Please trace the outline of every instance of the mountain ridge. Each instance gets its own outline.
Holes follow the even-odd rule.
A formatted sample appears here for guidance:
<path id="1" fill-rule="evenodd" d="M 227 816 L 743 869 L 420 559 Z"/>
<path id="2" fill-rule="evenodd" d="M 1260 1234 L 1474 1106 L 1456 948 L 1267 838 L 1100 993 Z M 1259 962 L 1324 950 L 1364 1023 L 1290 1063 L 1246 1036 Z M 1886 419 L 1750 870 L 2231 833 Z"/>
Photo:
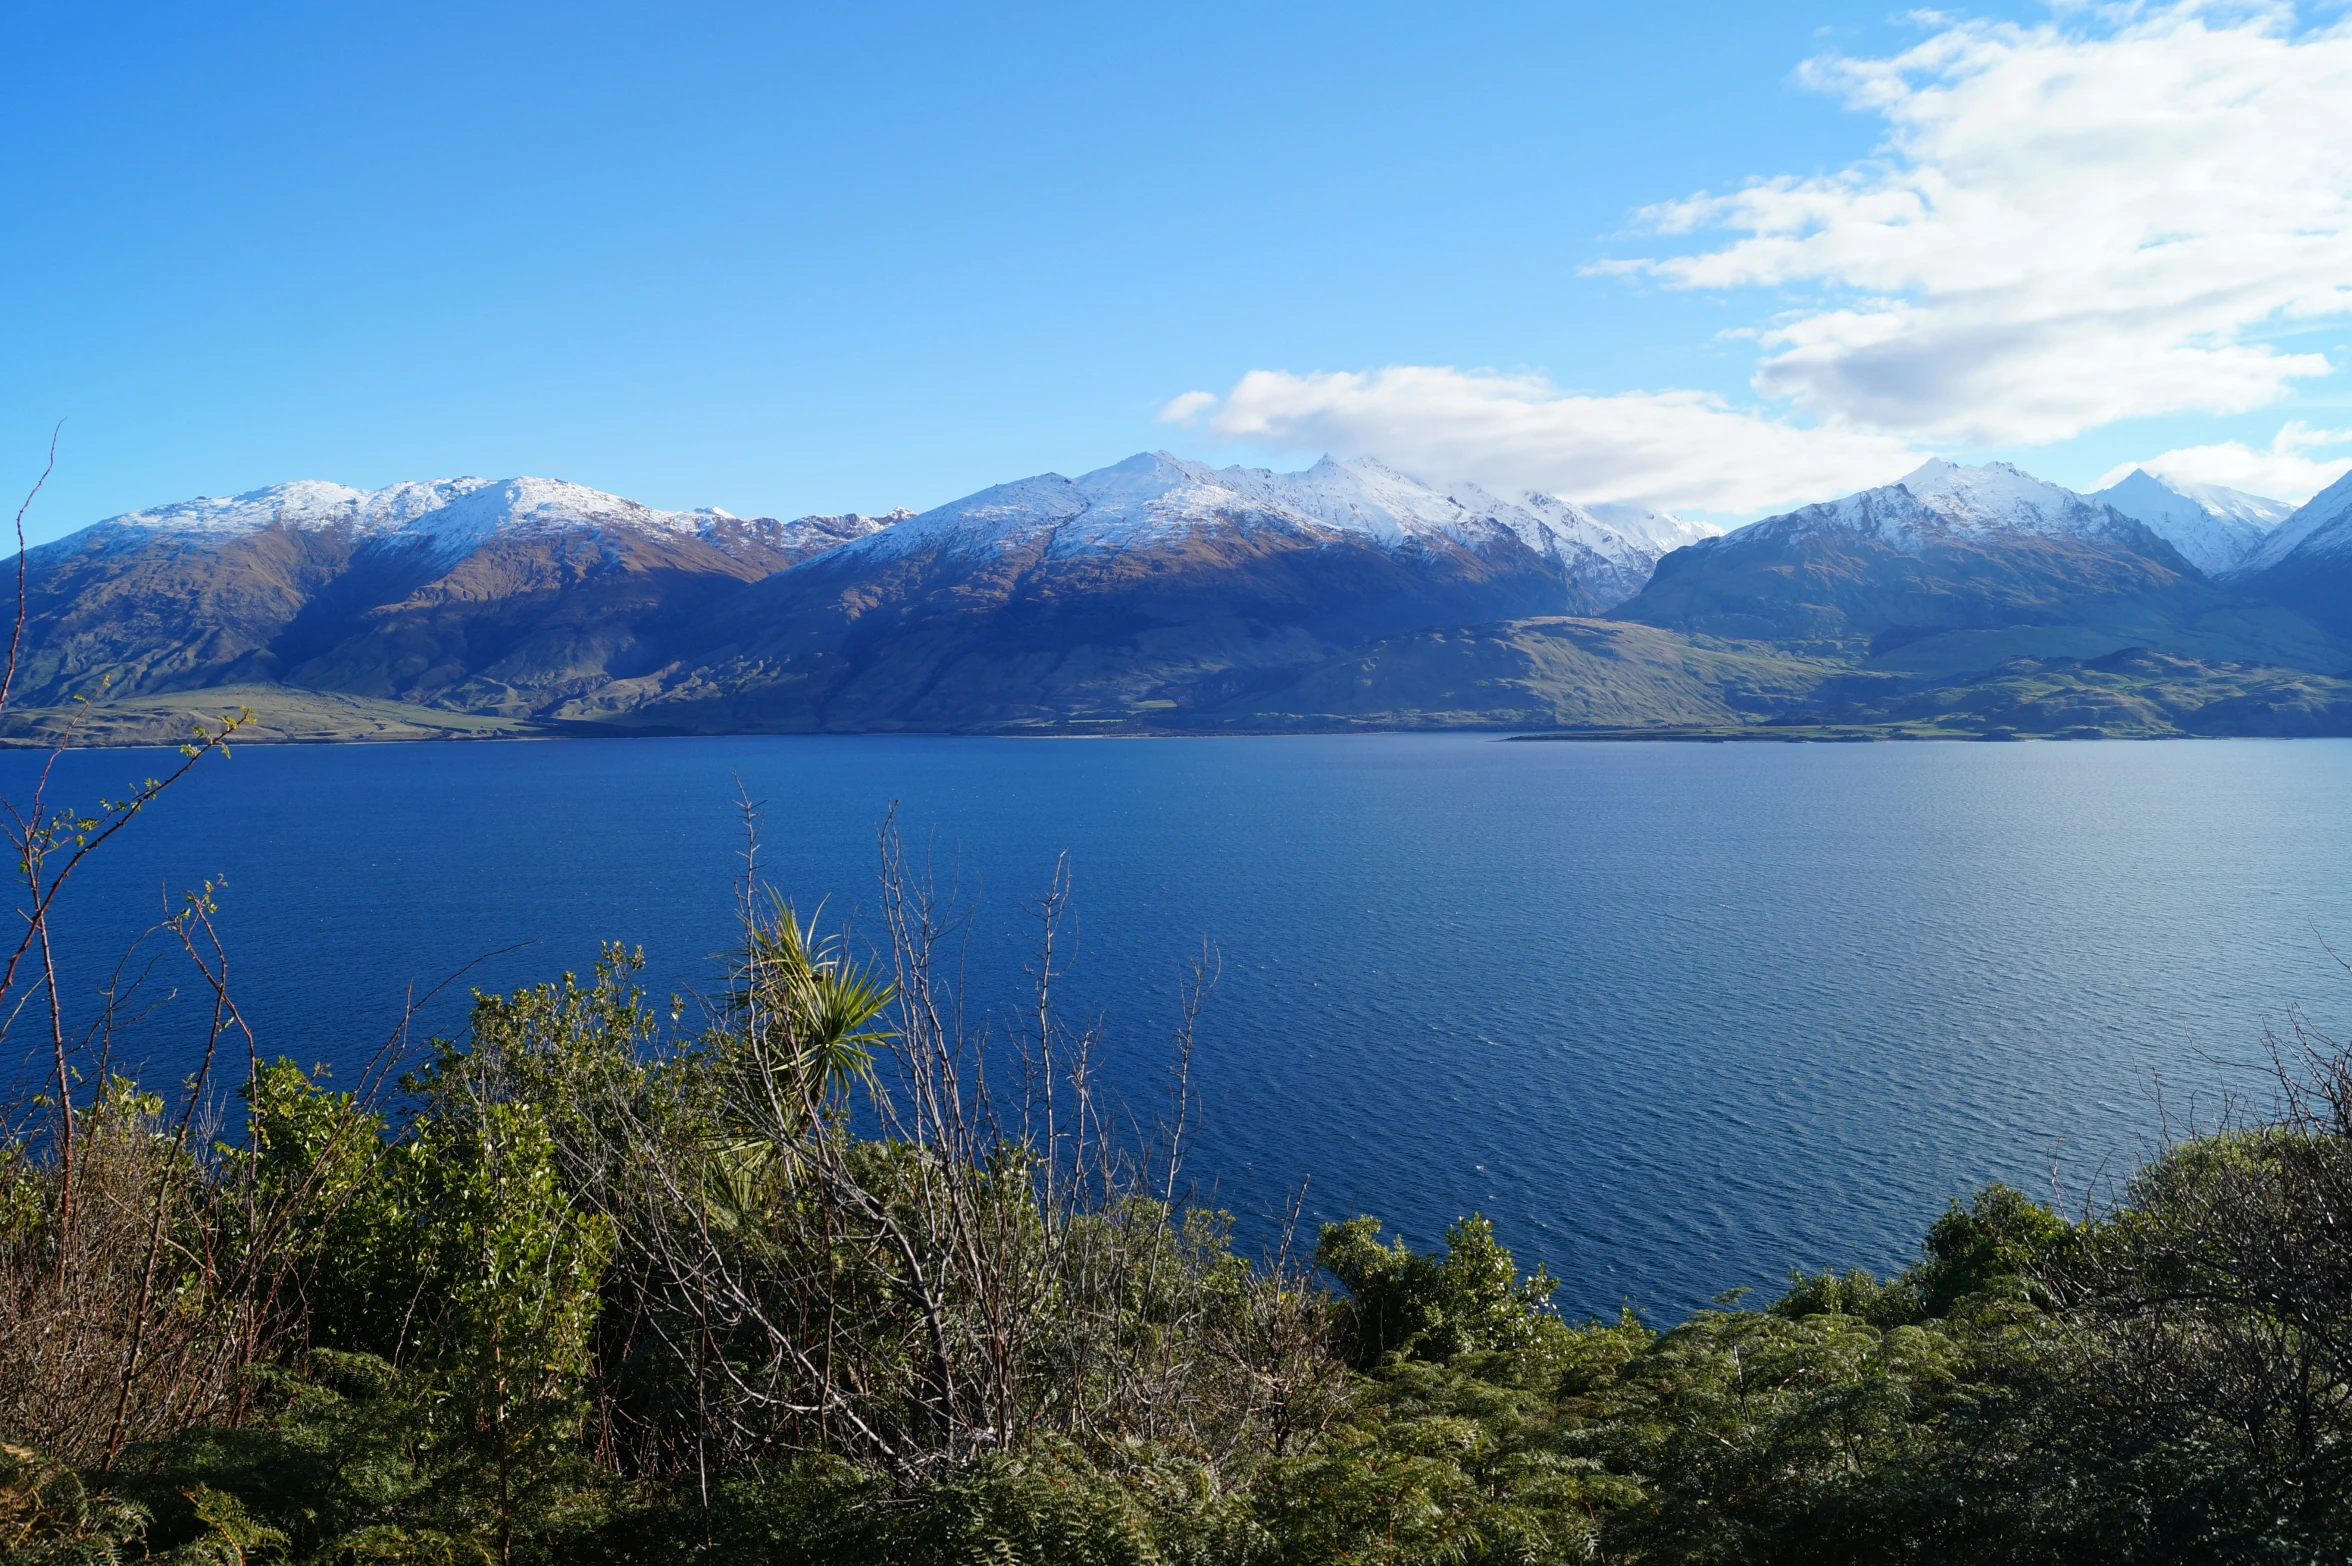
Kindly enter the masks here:
<path id="1" fill-rule="evenodd" d="M 2352 639 L 2352 472 L 2347 473 L 2288 517 L 2232 577 L 2233 584 L 2289 606 L 2342 637 Z"/>
<path id="2" fill-rule="evenodd" d="M 2167 480 L 2138 467 L 2115 484 L 2087 496 L 2144 523 L 2208 576 L 2217 579 L 2243 565 L 2296 509 L 2293 505 L 2221 486 Z"/>
<path id="3" fill-rule="evenodd" d="M 1900 480 L 1723 533 L 1668 513 L 1424 482 L 1371 458 L 1327 458 L 1293 474 L 1143 453 L 1072 478 L 1048 473 L 993 486 L 920 513 L 743 519 L 714 508 L 668 512 L 561 480 L 461 478 L 357 489 L 313 480 L 124 513 L 29 553 L 29 631 L 18 696 L 37 708 L 96 691 L 118 704 L 229 687 L 310 692 L 288 732 L 340 710 L 387 732 L 381 703 L 505 724 L 643 731 L 1048 730 L 1517 722 L 1762 722 L 1848 669 L 1909 682 L 1964 678 L 2016 657 L 2098 657 L 2129 646 L 2221 665 L 2341 670 L 2352 651 L 2271 594 L 2220 586 L 2149 522 L 2005 464 L 1925 463 Z"/>
<path id="4" fill-rule="evenodd" d="M 2003 463 L 1965 468 L 1938 459 L 1897 481 L 1772 517 L 1668 555 L 1642 592 L 1613 613 L 1661 628 L 1778 643 L 1852 658 L 1866 665 L 1954 676 L 2019 656 L 2094 656 L 2136 645 L 2187 658 L 2339 671 L 2352 661 L 2352 649 L 2290 605 L 2215 583 L 2144 521 Z"/>

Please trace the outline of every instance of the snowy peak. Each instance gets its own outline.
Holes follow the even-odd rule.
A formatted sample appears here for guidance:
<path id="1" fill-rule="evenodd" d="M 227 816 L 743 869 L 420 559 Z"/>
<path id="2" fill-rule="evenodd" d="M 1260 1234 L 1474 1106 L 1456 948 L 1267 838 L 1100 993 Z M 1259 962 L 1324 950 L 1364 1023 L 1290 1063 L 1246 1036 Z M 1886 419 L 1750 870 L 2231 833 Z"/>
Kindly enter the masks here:
<path id="1" fill-rule="evenodd" d="M 197 537 L 230 537 L 275 526 L 318 531 L 341 526 L 370 534 L 393 530 L 449 505 L 490 483 L 479 478 L 399 483 L 373 492 L 321 481 L 301 481 L 271 486 L 231 497 L 203 497 L 117 516 L 95 524 L 94 528 Z"/>
<path id="2" fill-rule="evenodd" d="M 399 483 L 373 491 L 318 481 L 296 481 L 228 497 L 204 497 L 109 518 L 47 547 L 61 549 L 129 549 L 159 538 L 210 546 L 275 527 L 299 531 L 347 530 L 362 539 L 392 547 L 422 547 L 455 558 L 494 540 L 623 531 L 649 537 L 693 537 L 740 558 L 751 544 L 788 554 L 803 554 L 861 537 L 912 514 L 900 510 L 880 519 L 855 515 L 808 517 L 786 524 L 769 518 L 738 518 L 715 508 L 667 512 L 565 480 L 525 476 L 503 480 L 465 478 Z"/>
<path id="3" fill-rule="evenodd" d="M 2160 478 L 2144 469 L 2136 469 L 2121 481 L 2088 497 L 2143 523 L 2207 575 L 2216 576 L 2243 565 L 2293 508 L 2281 502 L 2216 485 L 2200 485 Z"/>
<path id="4" fill-rule="evenodd" d="M 663 512 L 626 499 L 561 480 L 525 477 L 481 484 L 436 511 L 417 518 L 399 531 L 453 552 L 472 550 L 495 537 L 525 537 L 619 528 L 644 533 L 697 533 L 704 524 L 717 519 L 710 512 Z"/>
<path id="5" fill-rule="evenodd" d="M 1506 548 L 1515 540 L 1607 604 L 1638 591 L 1662 553 L 1714 530 L 1660 513 L 1640 512 L 1626 522 L 1609 522 L 1556 497 L 1532 494 L 1512 502 L 1468 483 L 1437 487 L 1369 457 L 1325 458 L 1293 474 L 1238 466 L 1217 469 L 1164 452 L 1147 452 L 1073 479 L 1050 473 L 984 490 L 932 510 L 859 547 L 852 555 L 901 555 L 925 548 L 982 553 L 1039 544 L 1058 555 L 1170 545 L 1197 532 L 1278 530 L 1308 541 L 1352 537 L 1392 550 L 1420 547 Z"/>
<path id="6" fill-rule="evenodd" d="M 1954 464 L 1939 458 L 1927 461 L 1900 481 L 1900 486 L 1954 530 L 1965 533 L 2028 532 L 2054 535 L 2095 531 L 2106 522 L 2098 507 L 2073 491 L 2029 475 L 2009 463 L 1995 462 L 1973 467 Z"/>
<path id="7" fill-rule="evenodd" d="M 2108 507 L 2002 462 L 1970 467 L 1932 458 L 1898 482 L 1760 521 L 1731 536 L 1761 540 L 1787 539 L 1828 532 L 1858 533 L 1915 553 L 1936 539 L 1992 539 L 2015 535 L 2112 539 L 2144 536 L 2140 525 Z"/>
<path id="8" fill-rule="evenodd" d="M 1656 549 L 1662 554 L 1723 534 L 1723 529 L 1711 523 L 1683 518 L 1673 513 L 1627 503 L 1600 503 L 1584 508 L 1599 522 L 1629 539 Z"/>
<path id="9" fill-rule="evenodd" d="M 1163 543 L 1203 529 L 1265 528 L 1364 535 L 1388 546 L 1443 537 L 1470 544 L 1492 536 L 1494 527 L 1474 509 L 1369 459 L 1323 460 L 1304 472 L 1289 474 L 1238 467 L 1220 469 L 1153 451 L 1071 479 L 1051 473 L 987 489 L 931 510 L 867 548 L 901 553 L 919 547 L 1000 548 L 1026 544 L 1049 532 L 1057 554 Z"/>
<path id="10" fill-rule="evenodd" d="M 1584 583 L 1610 608 L 1638 593 L 1647 584 L 1663 556 L 1689 544 L 1720 535 L 1720 528 L 1622 502 L 1582 506 L 1555 495 L 1531 491 L 1520 496 L 1519 507 L 1540 521 L 1553 540 L 1548 551 L 1564 557 L 1580 548 L 1599 562 L 1585 571 Z M 1535 544 L 1544 553 L 1548 546 Z"/>
<path id="11" fill-rule="evenodd" d="M 2249 523 L 2268 531 L 2298 509 L 2293 504 L 2221 485 L 2203 484 L 2148 475 L 2142 470 L 2135 470 L 2135 476 L 2147 476 L 2157 485 L 2191 501 L 2212 515 Z"/>
<path id="12" fill-rule="evenodd" d="M 1546 493 L 1503 499 L 1471 483 L 1435 486 L 1370 457 L 1323 458 L 1302 472 L 1210 466 L 1156 450 L 1071 478 L 1051 472 L 992 487 L 921 514 L 743 519 L 717 509 L 666 511 L 567 481 L 540 477 L 443 479 L 368 490 L 310 480 L 230 496 L 201 498 L 111 518 L 47 547 L 68 553 L 137 549 L 159 540 L 206 549 L 271 529 L 344 532 L 358 547 L 426 551 L 451 563 L 495 541 L 558 537 L 693 538 L 763 572 L 847 546 L 850 560 L 901 557 L 930 548 L 971 556 L 1040 544 L 1052 555 L 1172 545 L 1194 533 L 1274 530 L 1309 548 L 1352 539 L 1391 551 L 1460 550 L 1515 559 L 1522 547 L 1564 580 L 1564 603 L 1614 605 L 1641 589 L 1664 554 L 1719 531 L 1666 513 L 1623 505 L 1588 508 Z"/>
<path id="13" fill-rule="evenodd" d="M 2352 558 L 2352 472 L 2348 472 L 2274 528 L 2244 562 L 2242 569 L 2247 576 L 2282 564 L 2292 557 Z"/>

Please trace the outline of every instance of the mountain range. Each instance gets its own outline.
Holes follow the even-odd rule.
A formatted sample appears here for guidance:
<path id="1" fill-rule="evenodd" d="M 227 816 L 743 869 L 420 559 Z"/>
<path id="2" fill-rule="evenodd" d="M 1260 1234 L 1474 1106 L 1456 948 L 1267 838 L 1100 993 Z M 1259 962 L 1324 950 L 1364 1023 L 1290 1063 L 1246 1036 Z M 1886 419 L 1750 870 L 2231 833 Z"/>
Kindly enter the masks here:
<path id="1" fill-rule="evenodd" d="M 2129 706 L 2129 721 L 2052 723 L 2026 732 L 2209 732 L 2201 707 L 2235 701 L 2232 732 L 2326 732 L 2351 722 L 2352 477 L 2300 507 L 2139 473 L 2087 497 L 2007 467 L 1930 462 L 1900 481 L 1724 532 L 1668 513 L 1426 483 L 1363 457 L 1284 474 L 1144 454 L 1076 478 L 1040 474 L 915 514 L 740 518 L 718 510 L 664 511 L 560 481 L 456 479 L 361 490 L 308 481 L 112 517 L 28 555 L 28 620 L 5 732 L 128 741 L 162 738 L 192 710 L 251 705 L 265 737 L 559 732 L 1222 731 L 1461 725 L 1623 732 L 1950 728 L 1987 705 L 1923 695 L 2033 674 L 2043 684 L 2162 676 L 2168 695 Z M 2126 652 L 2161 661 L 2077 673 Z"/>

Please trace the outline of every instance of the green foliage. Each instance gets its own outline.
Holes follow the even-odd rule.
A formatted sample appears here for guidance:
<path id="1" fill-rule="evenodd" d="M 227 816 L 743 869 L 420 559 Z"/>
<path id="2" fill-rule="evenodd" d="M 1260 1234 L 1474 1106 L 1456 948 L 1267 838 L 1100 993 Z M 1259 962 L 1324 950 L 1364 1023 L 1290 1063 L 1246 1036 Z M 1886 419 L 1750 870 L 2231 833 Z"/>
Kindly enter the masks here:
<path id="1" fill-rule="evenodd" d="M 241 1091 L 247 1102 L 250 1146 L 218 1150 L 230 1164 L 245 1162 L 254 1200 L 231 1209 L 233 1225 L 249 1214 L 274 1215 L 278 1226 L 250 1241 L 280 1257 L 291 1275 L 293 1311 L 321 1346 L 363 1350 L 395 1343 L 418 1294 L 410 1227 L 392 1173 L 397 1161 L 385 1144 L 383 1117 L 360 1108 L 352 1094 L 328 1092 L 293 1062 L 282 1059 L 260 1067 Z"/>
<path id="2" fill-rule="evenodd" d="M 672 1548 L 720 1566 L 828 1566 L 857 1562 L 931 1566 L 1179 1566 L 1276 1561 L 1244 1498 L 1221 1490 L 1206 1465 L 1140 1449 L 1116 1467 L 1092 1463 L 1063 1443 L 1043 1442 L 1022 1454 L 995 1453 L 911 1494 L 893 1494 L 887 1485 L 837 1460 L 804 1459 L 765 1480 L 733 1480 L 720 1487 L 708 1511 L 681 1509 L 662 1518 L 657 1533 L 630 1546 L 648 1557 Z"/>
<path id="3" fill-rule="evenodd" d="M 281 1554 L 289 1541 L 283 1532 L 254 1518 L 236 1497 L 199 1483 L 172 1497 L 185 1522 L 175 1530 L 180 1542 L 163 1547 L 153 1538 L 154 1510 L 138 1498 L 87 1478 L 27 1448 L 0 1444 L 0 1566 L 111 1566 L 120 1561 L 147 1560 L 178 1566 L 243 1566 Z"/>
<path id="4" fill-rule="evenodd" d="M 249 1255 L 277 1270 L 249 1329 L 272 1343 L 224 1416 L 83 1467 L 0 1446 L 0 1566 L 166 1561 L 188 1566 L 514 1566 L 520 1562 L 1113 1566 L 1522 1566 L 1526 1563 L 2246 1563 L 2352 1560 L 2352 1071 L 2342 1128 L 2306 1119 L 2185 1142 L 2144 1167 L 2116 1209 L 2079 1227 L 1999 1184 L 1950 1205 L 1900 1274 L 1803 1273 L 1762 1310 L 1705 1310 L 1661 1334 L 1634 1316 L 1572 1324 L 1476 1214 L 1423 1254 L 1364 1216 L 1324 1228 L 1314 1257 L 1345 1294 L 1253 1268 L 1233 1251 L 1230 1218 L 1126 1187 L 1080 1203 L 1047 1199 L 1037 1148 L 994 1131 L 967 1141 L 857 1134 L 894 1021 L 892 992 L 780 908 L 754 930 L 725 1008 L 700 1036 L 669 1038 L 635 989 L 636 958 L 610 947 L 592 976 L 478 999 L 464 1040 L 439 1041 L 396 1120 L 278 1060 L 247 1085 L 250 1140 L 199 1156 L 161 1132 L 160 1102 L 128 1081 L 103 1082 L 76 1120 L 107 1191 L 183 1190 L 153 1228 L 159 1256 Z M 0 1155 L 0 1253 L 39 1260 L 58 1204 L 42 1161 L 22 1146 Z M 181 1259 L 160 1285 L 164 1316 L 204 1308 L 214 1276 Z"/>
<path id="5" fill-rule="evenodd" d="M 833 1104 L 853 1085 L 870 1081 L 873 1048 L 887 1041 L 889 1033 L 876 1025 L 894 999 L 896 988 L 848 958 L 839 940 L 820 937 L 813 919 L 804 927 L 790 906 L 777 899 L 765 917 L 745 919 L 745 945 L 733 972 L 727 999 L 727 1026 L 717 1042 L 721 1053 L 740 1069 L 741 1057 L 761 1052 L 758 1046 L 782 1044 L 774 1053 L 791 1062 L 793 1076 L 786 1086 L 817 1106 Z"/>
<path id="6" fill-rule="evenodd" d="M 572 981 L 478 1002 L 468 1048 L 445 1042 L 410 1084 L 416 1106 L 401 1137 L 388 1141 L 386 1123 L 282 1061 L 258 1071 L 250 1088 L 251 1150 L 222 1149 L 260 1196 L 254 1210 L 295 1212 L 287 1232 L 259 1237 L 288 1256 L 312 1349 L 293 1375 L 274 1373 L 271 1414 L 245 1431 L 191 1435 L 157 1469 L 274 1508 L 296 1500 L 294 1534 L 316 1558 L 509 1562 L 540 1557 L 597 1525 L 602 1491 L 584 1442 L 603 1278 L 618 1243 L 610 1218 L 584 1205 L 559 1153 L 558 1127 L 577 1133 L 584 1075 L 636 1071 L 635 1050 L 647 1032 L 618 955 L 586 990 Z"/>
<path id="7" fill-rule="evenodd" d="M 2034 1271 L 2060 1256 L 2074 1236 L 2071 1227 L 2050 1209 L 1997 1182 L 1976 1193 L 1965 1208 L 1956 1202 L 1931 1226 L 1923 1242 L 1921 1259 L 1894 1279 L 1882 1281 L 1863 1271 L 1810 1274 L 1791 1272 L 1788 1292 L 1768 1307 L 1773 1315 L 1796 1320 L 1823 1314 L 1856 1316 L 1881 1329 L 1933 1321 L 1995 1300 L 2020 1297 Z"/>
<path id="8" fill-rule="evenodd" d="M 289 1540 L 285 1532 L 253 1518 L 235 1496 L 200 1485 L 184 1493 L 198 1530 L 196 1537 L 159 1557 L 188 1566 L 245 1566 L 250 1561 L 280 1554 Z"/>
<path id="9" fill-rule="evenodd" d="M 0 1562 L 8 1566 L 104 1566 L 138 1556 L 150 1519 L 147 1510 L 135 1502 L 94 1487 L 71 1468 L 24 1447 L 0 1443 Z"/>
<path id="10" fill-rule="evenodd" d="M 1965 1209 L 1956 1203 L 1930 1228 L 1924 1242 L 1925 1258 L 1909 1277 L 1926 1318 L 1948 1316 L 1965 1301 L 1999 1292 L 2014 1292 L 2020 1281 L 2069 1240 L 2069 1225 L 2049 1209 L 2008 1186 L 1996 1183 L 1978 1192 Z"/>
<path id="11" fill-rule="evenodd" d="M 548 1116 L 534 1104 L 481 1103 L 473 1117 L 431 1121 L 407 1148 L 406 1173 L 427 1242 L 426 1267 L 440 1300 L 419 1327 L 412 1360 L 420 1453 L 439 1485 L 477 1499 L 480 1532 L 494 1542 L 492 1558 L 503 1563 L 558 1536 L 570 1525 L 587 1467 L 579 1445 L 599 1284 L 615 1243 L 608 1219 L 578 1207 L 558 1174 Z"/>
<path id="12" fill-rule="evenodd" d="M 1495 1242 L 1491 1223 L 1475 1213 L 1448 1228 L 1444 1258 L 1410 1251 L 1401 1237 L 1389 1245 L 1380 1241 L 1380 1220 L 1369 1215 L 1323 1227 L 1314 1260 L 1347 1287 L 1350 1298 L 1343 1314 L 1354 1365 L 1368 1368 L 1391 1354 L 1410 1354 L 1442 1363 L 1473 1350 L 1505 1350 L 1531 1343 L 1551 1316 L 1549 1299 L 1557 1284 L 1541 1270 L 1521 1281 L 1510 1252 Z"/>

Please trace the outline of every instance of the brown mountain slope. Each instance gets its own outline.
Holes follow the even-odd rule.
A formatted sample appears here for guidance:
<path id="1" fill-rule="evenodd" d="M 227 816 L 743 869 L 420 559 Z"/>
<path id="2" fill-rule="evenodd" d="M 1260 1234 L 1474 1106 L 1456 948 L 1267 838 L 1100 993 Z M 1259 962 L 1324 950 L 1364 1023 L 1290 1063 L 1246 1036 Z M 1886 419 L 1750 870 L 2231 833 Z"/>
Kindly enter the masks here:
<path id="1" fill-rule="evenodd" d="M 1505 618 L 1558 607 L 1566 592 L 1557 575 L 1524 548 L 1430 544 L 1387 549 L 1365 540 L 1268 526 L 1194 531 L 1146 549 L 1060 551 L 1051 532 L 993 548 L 847 549 L 762 581 L 732 600 L 708 628 L 708 645 L 689 666 L 564 707 L 558 716 L 691 728 L 852 729 L 991 727 L 1113 716 L 1173 702 L 1187 707 L 1261 671 L 1300 668 L 1365 639 L 1452 620 Z"/>
<path id="2" fill-rule="evenodd" d="M 796 520 L 711 518 L 699 532 L 627 523 L 487 530 L 477 538 L 363 530 L 347 522 L 190 532 L 105 525 L 34 552 L 28 561 L 29 613 L 17 698 L 40 707 L 107 692 L 116 697 L 261 682 L 507 714 L 536 711 L 671 659 L 679 632 L 702 623 L 725 594 L 883 525 L 878 519 L 840 515 Z"/>
<path id="3" fill-rule="evenodd" d="M 698 539 L 615 532 L 494 538 L 444 571 L 345 620 L 331 645 L 284 670 L 286 683 L 309 688 L 434 705 L 459 711 L 524 717 L 677 660 L 687 639 L 727 597 L 762 574 L 763 561 L 737 558 Z"/>
<path id="4" fill-rule="evenodd" d="M 272 646 L 335 582 L 346 577 L 364 540 L 347 527 L 310 530 L 272 527 L 227 541 L 162 539 L 132 550 L 105 536 L 49 546 L 28 561 L 28 619 L 15 696 L 27 704 L 53 704 L 77 695 L 182 690 L 243 681 L 279 679 L 284 669 Z"/>
<path id="5" fill-rule="evenodd" d="M 1466 726 L 1557 729 L 1685 728 L 1743 724 L 1791 709 L 1842 667 L 1763 646 L 1701 639 L 1623 622 L 1557 617 L 1423 630 L 1353 649 L 1195 715 L 1169 714 L 1169 725 L 1252 729 L 1407 728 Z"/>

